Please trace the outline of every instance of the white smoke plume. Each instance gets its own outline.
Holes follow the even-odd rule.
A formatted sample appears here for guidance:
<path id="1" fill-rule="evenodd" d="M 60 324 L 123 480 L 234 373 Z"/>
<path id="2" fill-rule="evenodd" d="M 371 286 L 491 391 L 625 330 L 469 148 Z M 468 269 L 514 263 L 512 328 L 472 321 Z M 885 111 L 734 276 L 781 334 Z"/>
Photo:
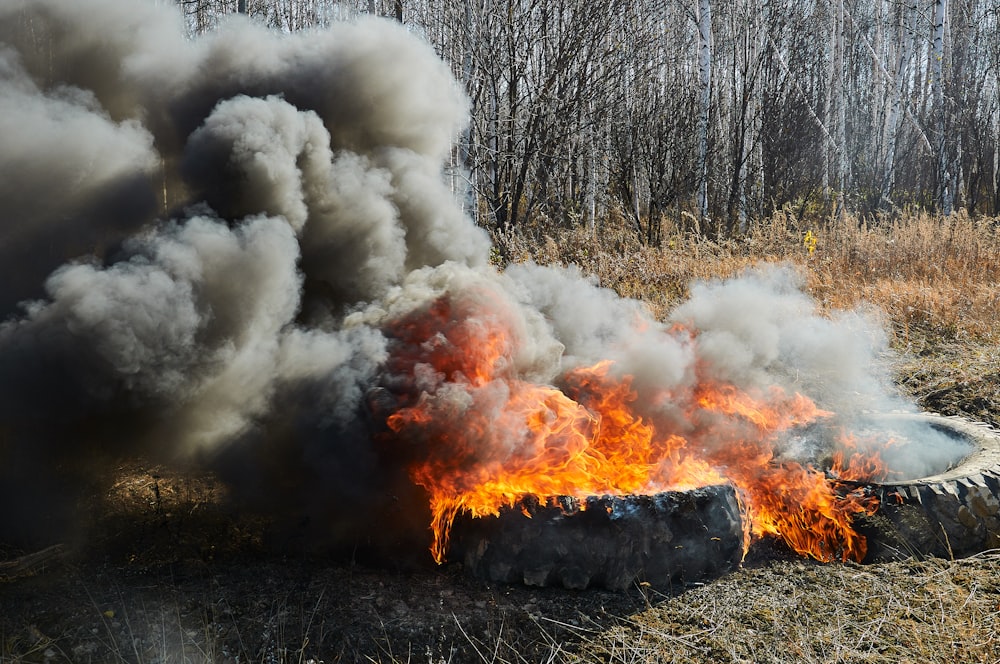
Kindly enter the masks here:
<path id="1" fill-rule="evenodd" d="M 0 534 L 13 538 L 43 539 L 69 526 L 81 487 L 102 482 L 121 459 L 143 457 L 165 462 L 205 462 L 218 470 L 244 506 L 309 517 L 334 542 L 370 537 L 369 516 L 376 513 L 391 534 L 425 533 L 425 505 L 406 481 L 403 463 L 420 449 L 385 449 L 380 419 L 401 393 L 433 394 L 453 404 L 457 417 L 471 407 L 502 410 L 507 388 L 496 382 L 476 396 L 419 363 L 406 373 L 393 363 L 393 351 L 406 346 L 406 325 L 447 299 L 455 316 L 442 323 L 473 335 L 498 323 L 510 333 L 503 371 L 522 380 L 558 386 L 571 369 L 611 359 L 616 373 L 631 375 L 644 415 L 678 429 L 688 427 L 678 404 L 701 372 L 745 387 L 778 385 L 811 396 L 821 407 L 853 415 L 868 407 L 902 408 L 886 377 L 870 370 L 885 343 L 872 319 L 854 311 L 833 319 L 820 316 L 789 270 L 769 270 L 729 282 L 700 285 L 671 318 L 681 332 L 651 318 L 641 304 L 600 288 L 573 270 L 521 264 L 498 274 L 490 265 L 488 236 L 467 219 L 440 174 L 465 119 L 469 104 L 432 48 L 390 22 L 367 20 L 294 35 L 280 35 L 235 16 L 213 34 L 189 41 L 177 10 L 135 0 L 9 0 L 0 6 L 0 249 Z M 516 429 L 507 440 L 511 454 L 518 444 Z"/>

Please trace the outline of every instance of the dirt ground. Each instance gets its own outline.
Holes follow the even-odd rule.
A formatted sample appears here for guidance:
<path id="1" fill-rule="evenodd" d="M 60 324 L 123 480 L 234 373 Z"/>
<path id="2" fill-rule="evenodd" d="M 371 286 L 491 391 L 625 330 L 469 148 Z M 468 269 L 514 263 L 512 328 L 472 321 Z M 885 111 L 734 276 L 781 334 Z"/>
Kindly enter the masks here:
<path id="1" fill-rule="evenodd" d="M 342 553 L 334 555 L 274 544 L 269 523 L 227 508 L 220 488 L 210 475 L 175 473 L 136 462 L 123 467 L 115 486 L 94 498 L 85 537 L 35 552 L 0 547 L 0 662 L 716 662 L 1000 662 L 1000 552 L 984 552 L 962 560 L 927 559 L 875 564 L 821 564 L 799 558 L 772 542 L 757 543 L 740 569 L 718 578 L 659 591 L 639 585 L 626 592 L 541 589 L 490 583 L 470 577 L 459 564 L 371 562 Z M 1000 380 L 995 349 L 945 348 L 924 356 L 910 355 L 897 368 L 901 384 L 929 409 L 1000 424 Z"/>

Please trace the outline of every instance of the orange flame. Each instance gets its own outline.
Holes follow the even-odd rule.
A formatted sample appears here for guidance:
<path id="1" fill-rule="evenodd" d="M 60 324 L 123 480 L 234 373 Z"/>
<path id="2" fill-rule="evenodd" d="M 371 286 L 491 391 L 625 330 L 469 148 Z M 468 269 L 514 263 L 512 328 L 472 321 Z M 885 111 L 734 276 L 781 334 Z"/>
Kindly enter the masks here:
<path id="1" fill-rule="evenodd" d="M 530 493 L 541 497 L 649 493 L 731 482 L 746 512 L 746 547 L 754 537 L 779 536 L 796 552 L 821 560 L 861 560 L 866 552 L 866 540 L 851 527 L 853 515 L 875 510 L 878 500 L 857 490 L 846 492 L 819 469 L 775 458 L 775 443 L 780 432 L 830 416 L 801 394 L 788 395 L 778 387 L 753 395 L 727 384 L 703 380 L 689 394 L 659 395 L 681 405 L 686 421 L 679 424 L 641 410 L 631 376 L 615 376 L 610 360 L 567 372 L 561 389 L 522 380 L 514 370 L 515 331 L 504 321 L 503 308 L 442 297 L 426 312 L 400 322 L 388 332 L 398 341 L 392 366 L 410 382 L 400 393 L 401 407 L 386 418 L 388 427 L 397 439 L 415 443 L 409 467 L 411 478 L 430 493 L 432 554 L 439 563 L 446 559 L 451 525 L 459 512 L 478 517 L 496 514 Z M 880 460 L 856 452 L 835 456 L 831 474 L 841 480 L 863 480 L 880 472 Z M 491 299 L 480 292 L 475 302 Z"/>

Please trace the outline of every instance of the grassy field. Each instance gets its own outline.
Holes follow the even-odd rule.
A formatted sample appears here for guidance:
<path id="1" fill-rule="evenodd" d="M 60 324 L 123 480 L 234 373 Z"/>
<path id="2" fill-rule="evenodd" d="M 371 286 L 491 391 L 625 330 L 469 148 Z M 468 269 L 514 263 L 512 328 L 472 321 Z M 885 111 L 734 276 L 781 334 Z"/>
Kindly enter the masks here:
<path id="1" fill-rule="evenodd" d="M 643 300 L 660 318 L 687 297 L 689 287 L 694 281 L 730 277 L 762 262 L 794 265 L 802 275 L 805 289 L 823 311 L 868 306 L 882 317 L 896 356 L 889 360 L 894 362 L 899 384 L 929 410 L 946 414 L 962 414 L 997 425 L 1000 383 L 1000 219 L 973 220 L 959 214 L 946 219 L 920 214 L 874 225 L 851 218 L 811 224 L 780 213 L 770 219 L 752 225 L 745 237 L 720 242 L 667 229 L 664 247 L 642 247 L 623 222 L 613 223 L 596 235 L 583 230 L 555 232 L 536 229 L 513 238 L 498 238 L 504 254 L 514 261 L 531 260 L 543 264 L 575 264 L 621 294 Z"/>
<path id="2" fill-rule="evenodd" d="M 267 525 L 225 509 L 222 490 L 211 477 L 136 464 L 122 468 L 120 480 L 107 495 L 96 496 L 87 545 L 59 547 L 31 559 L 26 551 L 0 549 L 0 651 L 2 662 L 669 662 L 1000 662 L 1000 552 L 986 552 L 961 560 L 914 560 L 870 565 L 814 563 L 767 542 L 754 549 L 741 569 L 715 580 L 658 593 L 641 586 L 624 593 L 538 589 L 492 584 L 469 578 L 458 565 L 373 566 L 273 547 L 267 537 Z M 1000 239 L 997 220 L 917 216 L 873 226 L 851 219 L 813 226 L 779 214 L 753 227 L 745 238 L 717 242 L 666 229 L 664 247 L 641 247 L 623 224 L 609 222 L 600 234 L 535 227 L 499 240 L 503 260 L 575 264 L 621 294 L 642 299 L 660 316 L 684 299 L 693 280 L 727 277 L 761 262 L 787 262 L 801 271 L 805 286 L 823 311 L 866 305 L 881 310 L 896 355 L 890 358 L 899 386 L 929 410 L 1000 424 Z"/>

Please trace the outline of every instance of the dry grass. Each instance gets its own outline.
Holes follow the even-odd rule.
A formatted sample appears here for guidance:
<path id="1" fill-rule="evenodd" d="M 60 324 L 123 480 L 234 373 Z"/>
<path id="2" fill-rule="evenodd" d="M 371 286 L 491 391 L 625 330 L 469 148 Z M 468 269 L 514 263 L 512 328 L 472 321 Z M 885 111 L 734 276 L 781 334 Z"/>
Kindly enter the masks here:
<path id="1" fill-rule="evenodd" d="M 698 235 L 666 232 L 663 247 L 642 247 L 622 219 L 614 218 L 595 234 L 580 229 L 568 230 L 528 228 L 524 234 L 499 239 L 511 261 L 533 260 L 542 264 L 576 264 L 623 295 L 643 299 L 660 315 L 685 297 L 691 281 L 729 277 L 760 263 L 785 263 L 797 266 L 804 273 L 807 287 L 823 308 L 850 308 L 866 301 L 886 311 L 898 343 L 910 343 L 912 335 L 930 333 L 942 340 L 965 339 L 1000 343 L 1000 219 L 972 219 L 962 214 L 944 218 L 921 214 L 875 224 L 851 218 L 808 224 L 780 212 L 769 219 L 752 224 L 745 237 L 718 242 Z M 814 252 L 807 249 L 806 233 L 816 236 Z"/>
<path id="2" fill-rule="evenodd" d="M 663 594 L 639 587 L 627 593 L 538 589 L 482 583 L 467 577 L 459 567 L 405 572 L 282 557 L 232 559 L 209 564 L 187 558 L 163 568 L 81 561 L 0 587 L 6 611 L 0 616 L 0 662 L 144 662 L 162 664 L 233 662 L 330 662 L 528 664 L 754 662 L 863 662 L 877 664 L 1000 661 L 1000 555 L 994 552 L 963 560 L 911 561 L 873 565 L 823 564 L 774 555 L 722 578 Z"/>
<path id="3" fill-rule="evenodd" d="M 849 564 L 824 566 L 796 561 L 776 563 L 757 569 L 746 569 L 679 596 L 663 598 L 652 607 L 627 618 L 593 638 L 585 638 L 579 661 L 630 662 L 911 662 L 1000 662 L 1000 558 L 994 554 L 963 561 L 935 561 L 896 563 L 863 567 Z"/>
<path id="4" fill-rule="evenodd" d="M 37 568 L 16 555 L 0 585 L 0 662 L 424 662 L 442 663 L 561 662 L 973 662 L 1000 663 L 1000 555 L 994 551 L 963 560 L 925 560 L 867 565 L 812 563 L 775 549 L 720 579 L 662 594 L 638 587 L 627 593 L 579 592 L 488 584 L 469 578 L 459 566 L 411 570 L 362 567 L 354 562 L 272 551 L 264 545 L 267 524 L 227 510 L 211 477 L 129 466 L 107 494 L 89 546 Z M 929 409 L 1000 423 L 1000 242 L 996 221 L 914 216 L 873 227 L 850 220 L 808 226 L 782 214 L 753 226 L 745 238 L 720 243 L 665 227 L 663 247 L 641 247 L 622 220 L 610 220 L 597 238 L 585 232 L 530 228 L 520 235 L 502 238 L 500 254 L 512 260 L 576 264 L 622 294 L 642 299 L 661 317 L 686 296 L 693 280 L 731 276 L 763 261 L 795 264 L 822 310 L 872 303 L 884 310 L 891 338 L 900 355 L 896 368 L 900 384 Z M 813 253 L 802 243 L 809 230 L 817 237 Z"/>
<path id="5" fill-rule="evenodd" d="M 910 342 L 913 329 L 942 339 L 972 339 L 987 342 L 1000 342 L 1000 246 L 999 221 L 994 219 L 974 220 L 962 215 L 941 219 L 924 215 L 907 218 L 876 228 L 841 223 L 824 232 L 823 247 L 815 252 L 819 265 L 811 270 L 816 275 L 812 282 L 820 296 L 832 306 L 851 306 L 858 298 L 869 301 L 887 311 L 901 344 Z"/>
<path id="6" fill-rule="evenodd" d="M 645 301 L 655 316 L 662 317 L 687 296 L 693 281 L 730 277 L 761 263 L 791 264 L 801 272 L 806 290 L 814 297 L 821 311 L 872 306 L 884 316 L 886 331 L 898 355 L 895 368 L 900 384 L 926 408 L 947 414 L 963 414 L 1000 425 L 1000 218 L 972 219 L 960 213 L 947 218 L 921 214 L 875 223 L 849 218 L 808 223 L 781 212 L 751 225 L 745 237 L 719 241 L 665 227 L 663 246 L 646 248 L 639 243 L 633 230 L 621 218 L 613 217 L 596 233 L 531 226 L 518 235 L 496 239 L 511 261 L 531 260 L 543 264 L 575 264 L 620 294 Z M 815 237 L 814 251 L 808 250 L 807 233 Z"/>

